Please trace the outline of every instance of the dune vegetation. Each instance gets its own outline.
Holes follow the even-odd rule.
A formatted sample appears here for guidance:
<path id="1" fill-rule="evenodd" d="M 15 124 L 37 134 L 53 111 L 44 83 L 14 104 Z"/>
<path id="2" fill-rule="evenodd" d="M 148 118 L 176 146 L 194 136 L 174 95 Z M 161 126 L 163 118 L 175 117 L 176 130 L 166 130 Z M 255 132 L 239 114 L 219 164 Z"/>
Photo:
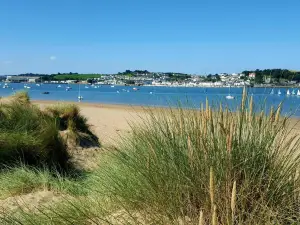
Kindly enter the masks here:
<path id="1" fill-rule="evenodd" d="M 1 224 L 169 224 L 220 224 L 224 225 L 243 224 L 300 224 L 300 179 L 299 175 L 300 157 L 300 136 L 292 131 L 288 117 L 281 116 L 281 104 L 267 112 L 262 109 L 258 112 L 252 99 L 245 90 L 237 112 L 231 112 L 225 106 L 211 107 L 208 102 L 199 109 L 186 110 L 181 107 L 160 110 L 146 109 L 147 116 L 143 117 L 141 122 L 131 123 L 131 133 L 120 138 L 119 142 L 99 154 L 99 167 L 90 172 L 83 170 L 80 176 L 74 178 L 62 175 L 59 170 L 43 169 L 30 166 L 7 167 L 0 173 L 0 200 L 3 196 L 14 195 L 24 190 L 31 192 L 37 189 L 45 189 L 61 193 L 61 200 L 51 205 L 37 207 L 36 210 L 26 210 L 22 207 L 5 213 L 0 213 Z M 12 153 L 21 146 L 26 146 L 27 151 L 41 149 L 48 150 L 48 144 L 52 147 L 62 143 L 66 145 L 67 140 L 61 133 L 61 129 L 77 135 L 72 135 L 75 145 L 81 145 L 77 138 L 90 134 L 84 118 L 80 116 L 78 109 L 74 110 L 60 105 L 43 111 L 27 104 L 28 113 L 23 113 L 26 117 L 16 117 L 23 120 L 30 114 L 42 113 L 43 117 L 39 116 L 43 126 L 51 121 L 55 124 L 50 138 L 42 140 L 43 145 L 38 145 L 29 138 L 20 139 L 23 144 L 6 144 Z M 29 134 L 41 126 L 33 122 L 26 126 Z M 13 131 L 6 128 L 5 138 L 1 139 L 2 143 L 15 135 Z M 3 114 L 11 115 L 5 107 L 0 112 L 1 119 Z M 94 141 L 95 137 L 91 134 L 88 139 Z M 43 137 L 42 127 L 38 133 Z M 17 103 L 10 103 L 13 107 Z"/>
<path id="2" fill-rule="evenodd" d="M 9 165 L 12 163 L 20 161 L 30 165 L 51 166 L 57 166 L 62 168 L 66 168 L 68 159 L 68 154 L 61 138 L 58 133 L 59 131 L 55 119 L 45 114 L 37 107 L 30 104 L 28 96 L 26 93 L 18 93 L 9 101 L 1 104 L 0 111 L 0 142 L 1 146 L 0 153 L 0 163 Z"/>
<path id="3" fill-rule="evenodd" d="M 0 163 L 10 165 L 15 162 L 21 162 L 30 165 L 38 165 L 44 167 L 55 167 L 55 169 L 68 169 L 69 152 L 67 150 L 68 144 L 66 141 L 66 136 L 70 139 L 75 141 L 75 144 L 85 141 L 89 141 L 94 145 L 99 146 L 98 138 L 91 132 L 85 118 L 79 113 L 79 109 L 74 105 L 55 106 L 42 110 L 36 106 L 30 103 L 29 95 L 25 92 L 19 92 L 6 101 L 1 103 L 0 110 L 0 142 L 1 146 L 0 153 Z M 68 135 L 65 135 L 66 131 Z"/>

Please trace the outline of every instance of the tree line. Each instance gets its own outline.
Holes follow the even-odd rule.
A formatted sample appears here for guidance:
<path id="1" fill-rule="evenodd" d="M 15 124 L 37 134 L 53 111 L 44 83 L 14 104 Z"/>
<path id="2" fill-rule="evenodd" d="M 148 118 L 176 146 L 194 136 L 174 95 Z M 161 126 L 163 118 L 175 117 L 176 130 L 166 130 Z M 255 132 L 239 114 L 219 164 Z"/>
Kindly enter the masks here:
<path id="1" fill-rule="evenodd" d="M 241 73 L 245 74 L 245 78 L 248 78 L 250 73 L 255 73 L 255 80 L 254 78 L 255 83 L 262 83 L 268 78 L 272 79 L 271 80 L 271 83 L 278 83 L 286 81 L 295 81 L 299 82 L 300 80 L 300 71 L 295 71 L 284 69 L 263 69 L 265 70 L 255 69 L 257 70 L 249 71 L 244 71 Z"/>

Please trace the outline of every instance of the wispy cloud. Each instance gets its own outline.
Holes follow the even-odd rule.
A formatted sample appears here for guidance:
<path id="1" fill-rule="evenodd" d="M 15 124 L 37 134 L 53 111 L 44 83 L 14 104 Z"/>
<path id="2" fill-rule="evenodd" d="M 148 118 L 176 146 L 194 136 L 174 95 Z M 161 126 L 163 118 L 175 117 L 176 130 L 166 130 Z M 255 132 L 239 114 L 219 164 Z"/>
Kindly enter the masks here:
<path id="1" fill-rule="evenodd" d="M 4 64 L 12 64 L 12 61 L 7 60 L 5 61 L 1 62 Z"/>
<path id="2" fill-rule="evenodd" d="M 56 56 L 50 56 L 50 60 L 54 61 L 55 60 L 57 59 Z"/>

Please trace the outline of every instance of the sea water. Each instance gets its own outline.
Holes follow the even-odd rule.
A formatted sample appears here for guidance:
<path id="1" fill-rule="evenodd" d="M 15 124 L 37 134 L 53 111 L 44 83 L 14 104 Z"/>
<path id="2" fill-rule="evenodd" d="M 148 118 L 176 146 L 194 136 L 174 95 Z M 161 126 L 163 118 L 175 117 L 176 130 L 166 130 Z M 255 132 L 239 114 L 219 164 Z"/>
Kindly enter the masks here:
<path id="1" fill-rule="evenodd" d="M 224 106 L 228 105 L 232 111 L 240 104 L 243 88 L 240 87 L 222 88 L 188 87 L 165 87 L 143 86 L 136 87 L 132 86 L 122 86 L 98 85 L 94 86 L 80 84 L 80 91 L 78 83 L 69 85 L 63 84 L 59 88 L 57 84 L 42 84 L 38 86 L 35 84 L 26 84 L 31 89 L 24 88 L 24 83 L 9 83 L 9 88 L 3 88 L 4 83 L 0 83 L 0 96 L 5 97 L 22 90 L 27 90 L 32 100 L 46 100 L 76 102 L 79 94 L 83 97 L 83 102 L 94 103 L 119 104 L 131 105 L 154 106 L 174 106 L 180 102 L 186 107 L 200 107 L 200 103 L 205 103 L 206 97 L 210 103 L 217 106 L 221 102 Z M 257 110 L 263 107 L 264 110 L 269 110 L 272 105 L 275 107 L 281 102 L 283 102 L 283 113 L 290 113 L 294 116 L 300 116 L 300 97 L 295 95 L 286 96 L 287 88 L 274 88 L 274 94 L 271 94 L 272 88 L 247 88 L 248 94 L 253 96 L 254 102 Z M 229 94 L 235 97 L 235 99 L 225 99 Z M 73 88 L 66 92 L 66 86 Z M 282 95 L 277 95 L 279 89 Z M 43 92 L 49 92 L 49 94 L 43 94 Z"/>

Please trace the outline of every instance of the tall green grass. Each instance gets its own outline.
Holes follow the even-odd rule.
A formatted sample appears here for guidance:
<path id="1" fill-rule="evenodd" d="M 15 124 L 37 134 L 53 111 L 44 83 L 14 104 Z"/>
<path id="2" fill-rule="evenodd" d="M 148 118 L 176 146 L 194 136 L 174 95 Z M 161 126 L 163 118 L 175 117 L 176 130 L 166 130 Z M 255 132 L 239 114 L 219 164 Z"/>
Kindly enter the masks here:
<path id="1" fill-rule="evenodd" d="M 23 165 L 18 166 L 20 167 L 8 167 L 1 170 L 0 177 L 0 200 L 15 196 L 22 195 L 35 192 L 40 190 L 53 191 L 76 196 L 81 195 L 86 195 L 86 192 L 82 188 L 81 184 L 83 177 L 78 177 L 64 176 L 58 171 L 51 171 L 46 168 L 42 169 L 40 168 L 30 167 Z"/>
<path id="2" fill-rule="evenodd" d="M 21 196 L 31 193 L 33 197 L 36 191 L 44 190 L 56 192 L 61 196 L 66 197 L 68 203 L 75 196 L 86 196 L 88 192 L 83 184 L 83 180 L 86 175 L 85 171 L 81 171 L 75 170 L 70 160 L 69 152 L 70 150 L 62 133 L 67 130 L 71 131 L 73 136 L 83 138 L 93 137 L 95 142 L 99 144 L 98 139 L 89 129 L 86 118 L 81 115 L 77 107 L 68 105 L 59 107 L 59 115 L 56 115 L 31 104 L 30 99 L 27 92 L 20 92 L 0 102 L 0 201 L 9 197 Z M 17 215 L 26 215 L 25 208 L 26 204 L 16 212 L 0 207 L 0 218 L 1 224 L 6 224 L 7 220 L 6 215 L 13 216 L 12 220 L 17 221 Z M 74 149 L 79 144 L 75 142 Z M 37 209 L 40 213 L 42 208 Z M 48 209 L 47 213 L 51 213 Z"/>
<path id="3" fill-rule="evenodd" d="M 93 146 L 100 147 L 99 139 L 90 131 L 90 127 L 87 123 L 87 119 L 81 115 L 77 106 L 73 105 L 60 105 L 49 107 L 43 110 L 31 103 L 27 92 L 18 92 L 6 101 L 0 103 L 0 165 L 15 163 L 19 164 L 20 162 L 32 165 L 53 167 L 65 170 L 69 168 L 69 151 L 79 146 L 88 147 Z M 69 143 L 70 139 L 73 143 L 70 147 Z"/>
<path id="4" fill-rule="evenodd" d="M 11 96 L 12 100 L 19 103 L 24 104 L 30 104 L 30 98 L 27 91 L 20 91 L 18 92 L 17 92 Z"/>
<path id="5" fill-rule="evenodd" d="M 59 135 L 59 131 L 55 119 L 45 114 L 37 107 L 17 100 L 13 100 L 8 103 L 4 103 L 0 105 L 0 164 L 8 164 L 11 162 L 15 162 L 22 161 L 32 165 L 50 165 L 48 166 L 56 165 L 62 168 L 65 168 L 69 157 L 64 144 Z"/>
<path id="6" fill-rule="evenodd" d="M 300 163 L 299 152 L 300 148 L 299 135 L 293 135 L 287 125 L 288 118 L 280 118 L 281 105 L 269 112 L 254 113 L 252 97 L 248 98 L 245 90 L 238 111 L 233 113 L 226 108 L 212 109 L 208 103 L 199 110 L 168 109 L 159 112 L 150 109 L 142 124 L 132 124 L 132 135 L 125 138 L 111 155 L 110 159 L 94 178 L 94 182 L 101 184 L 114 201 L 118 202 L 126 208 L 140 212 L 146 212 L 155 217 L 167 218 L 174 222 L 189 220 L 196 224 L 201 214 L 201 223 L 210 224 L 286 224 L 300 222 L 299 211 L 300 203 L 299 199 L 300 181 L 298 174 Z"/>
<path id="7" fill-rule="evenodd" d="M 281 105 L 268 112 L 262 111 L 255 113 L 253 99 L 248 97 L 245 89 L 242 100 L 236 112 L 231 112 L 226 108 L 211 108 L 207 101 L 206 106 L 201 105 L 201 110 L 193 109 L 186 110 L 181 108 L 158 110 L 147 110 L 148 114 L 143 119 L 142 123 L 131 124 L 132 130 L 131 134 L 122 138 L 102 160 L 99 169 L 90 174 L 87 180 L 81 184 L 83 189 L 88 190 L 88 197 L 76 202 L 66 202 L 58 207 L 42 209 L 40 214 L 22 213 L 17 216 L 3 216 L 1 220 L 26 224 L 177 224 L 224 224 L 228 225 L 237 224 L 300 224 L 300 182 L 299 173 L 300 159 L 299 154 L 300 146 L 299 135 L 294 134 L 289 126 L 289 119 L 285 117 L 280 117 Z"/>

